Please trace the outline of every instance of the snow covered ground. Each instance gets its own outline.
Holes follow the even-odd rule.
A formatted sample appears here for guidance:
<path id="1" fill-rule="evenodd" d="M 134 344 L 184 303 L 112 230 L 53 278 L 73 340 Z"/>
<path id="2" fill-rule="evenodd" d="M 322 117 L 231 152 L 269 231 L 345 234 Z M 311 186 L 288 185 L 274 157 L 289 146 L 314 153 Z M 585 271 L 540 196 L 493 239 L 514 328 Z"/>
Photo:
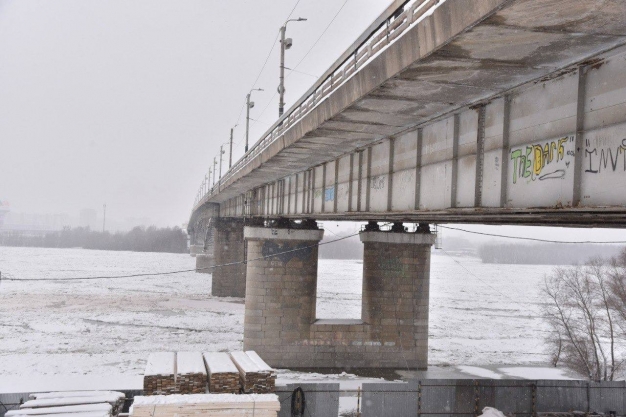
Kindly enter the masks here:
<path id="1" fill-rule="evenodd" d="M 148 353 L 154 351 L 204 351 L 237 350 L 242 348 L 243 316 L 244 310 L 243 299 L 212 298 L 210 275 L 190 273 L 139 278 L 60 282 L 2 282 L 0 286 L 0 391 L 40 390 L 61 377 L 83 388 L 139 388 Z M 547 365 L 543 340 L 545 327 L 540 316 L 540 289 L 543 275 L 551 269 L 545 266 L 494 265 L 482 264 L 477 258 L 454 256 L 436 250 L 432 257 L 431 274 L 430 359 L 436 370 L 451 365 L 464 365 L 467 369 L 457 369 L 469 375 L 482 373 L 473 368 L 508 365 L 500 374 L 523 377 L 531 373 L 525 367 Z M 194 269 L 195 259 L 185 254 L 168 254 L 96 251 L 74 249 L 0 248 L 0 269 L 3 277 L 27 278 L 95 276 Z M 318 318 L 360 318 L 360 307 L 362 266 L 360 261 L 321 260 L 319 267 Z M 283 372 L 283 380 L 316 380 L 320 376 Z"/>

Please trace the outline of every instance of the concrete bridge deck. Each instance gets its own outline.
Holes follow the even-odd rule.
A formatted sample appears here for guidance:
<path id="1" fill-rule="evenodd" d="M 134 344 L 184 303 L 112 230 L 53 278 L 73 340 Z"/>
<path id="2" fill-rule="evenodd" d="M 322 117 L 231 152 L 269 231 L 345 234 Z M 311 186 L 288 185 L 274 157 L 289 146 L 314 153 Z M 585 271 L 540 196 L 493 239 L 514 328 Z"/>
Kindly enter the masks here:
<path id="1" fill-rule="evenodd" d="M 326 367 L 425 368 L 428 364 L 430 246 L 436 241 L 427 223 L 445 222 L 626 227 L 626 4 L 621 0 L 414 0 L 397 9 L 395 3 L 295 106 L 284 115 L 213 189 L 199 193 L 189 224 L 193 243 L 199 246 L 198 269 L 213 273 L 213 295 L 245 296 L 244 350 L 254 349 L 274 367 Z M 364 246 L 362 320 L 346 322 L 317 320 L 315 308 L 318 246 L 323 234 L 315 219 L 347 219 L 371 221 L 360 236 Z M 391 231 L 381 231 L 375 221 L 394 220 Z M 420 222 L 415 231 L 408 232 L 401 222 Z"/>
<path id="2" fill-rule="evenodd" d="M 305 217 L 364 220 L 373 218 L 418 221 L 580 225 L 621 227 L 624 223 L 626 196 L 626 169 L 624 124 L 626 120 L 626 64 L 623 46 L 626 42 L 626 5 L 616 0 L 450 0 L 409 3 L 397 18 L 389 18 L 389 31 L 380 30 L 335 69 L 292 109 L 230 170 L 216 187 L 198 199 L 193 212 L 201 211 L 204 203 L 220 203 L 222 216 Z"/>

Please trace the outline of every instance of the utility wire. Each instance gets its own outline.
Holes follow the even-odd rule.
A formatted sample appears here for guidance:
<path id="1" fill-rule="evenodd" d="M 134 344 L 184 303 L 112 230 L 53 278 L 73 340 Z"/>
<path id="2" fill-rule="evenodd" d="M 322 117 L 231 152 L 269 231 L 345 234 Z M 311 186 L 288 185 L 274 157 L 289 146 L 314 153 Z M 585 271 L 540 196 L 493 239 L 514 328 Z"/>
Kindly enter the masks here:
<path id="1" fill-rule="evenodd" d="M 311 47 L 307 52 L 294 67 L 292 70 L 293 71 L 298 67 L 315 47 L 330 27 L 336 19 L 345 6 L 349 0 L 345 0 L 339 9 L 329 23 L 324 30 Z"/>
<path id="2" fill-rule="evenodd" d="M 456 259 L 449 254 L 448 252 L 443 249 L 439 249 L 468 273 L 477 280 L 498 293 L 508 299 L 517 303 L 519 301 L 513 299 L 496 288 L 492 286 L 474 274 L 467 268 Z"/>
<path id="3" fill-rule="evenodd" d="M 261 76 L 266 66 L 273 51 L 277 41 L 280 35 L 280 32 L 278 32 L 272 44 L 272 47 L 258 75 L 253 84 L 252 88 L 255 88 L 257 83 Z M 298 0 L 285 20 L 289 20 L 291 17 L 293 13 L 299 4 L 301 0 Z"/>
<path id="4" fill-rule="evenodd" d="M 213 269 L 228 266 L 243 264 L 253 261 L 261 260 L 278 256 L 284 254 L 295 252 L 328 244 L 334 243 L 343 240 L 359 235 L 359 232 L 353 234 L 329 241 L 316 243 L 316 244 L 289 250 L 248 260 L 216 265 L 209 267 L 164 272 L 144 273 L 131 274 L 114 276 L 73 277 L 67 278 L 2 278 L 1 281 L 71 281 L 84 280 L 107 279 L 114 279 L 131 278 L 149 276 L 154 276 L 169 275 Z"/>
<path id="5" fill-rule="evenodd" d="M 298 70 L 288 68 L 284 68 L 292 72 L 298 73 L 300 74 L 309 76 L 317 79 L 319 76 L 305 72 Z"/>
<path id="6" fill-rule="evenodd" d="M 266 67 L 269 60 L 273 51 L 277 41 L 280 35 L 280 32 L 278 32 L 272 44 L 272 46 L 265 60 L 263 65 L 256 78 L 251 88 L 252 89 L 256 88 L 257 83 Z M 292 9 L 288 16 L 286 20 L 290 18 L 295 10 L 299 4 L 301 0 L 298 0 Z M 243 109 L 245 108 L 245 102 L 240 111 L 236 124 L 239 124 L 239 122 L 243 113 Z"/>
<path id="7" fill-rule="evenodd" d="M 341 7 L 339 9 L 321 34 L 314 43 L 309 49 L 306 53 L 294 67 L 294 68 L 290 69 L 291 73 L 288 73 L 286 77 L 288 77 L 294 72 L 300 72 L 295 70 L 304 60 L 316 46 L 327 31 L 336 19 L 345 6 L 349 0 L 345 0 Z M 259 116 L 259 119 L 269 107 L 277 93 L 275 93 L 270 99 L 268 103 Z M 312 74 L 303 73 L 303 74 L 313 76 Z"/>
<path id="8" fill-rule="evenodd" d="M 438 225 L 438 227 L 446 229 L 459 231 L 467 233 L 481 235 L 486 236 L 503 238 L 521 240 L 533 241 L 537 242 L 550 243 L 575 244 L 626 244 L 626 241 L 561 241 L 527 237 L 517 236 L 502 235 L 482 232 L 472 231 L 460 228 Z"/>

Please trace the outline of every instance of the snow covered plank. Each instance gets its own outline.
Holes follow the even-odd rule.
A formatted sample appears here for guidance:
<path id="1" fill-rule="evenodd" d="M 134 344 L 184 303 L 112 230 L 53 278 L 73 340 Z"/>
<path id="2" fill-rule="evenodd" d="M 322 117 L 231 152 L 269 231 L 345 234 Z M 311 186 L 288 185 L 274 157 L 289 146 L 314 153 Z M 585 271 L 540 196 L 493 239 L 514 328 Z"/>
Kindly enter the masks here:
<path id="1" fill-rule="evenodd" d="M 255 351 L 246 351 L 247 356 L 255 363 L 261 372 L 266 372 L 273 373 L 276 371 L 272 368 L 264 361 L 262 359 Z"/>
<path id="2" fill-rule="evenodd" d="M 100 403 L 96 404 L 79 405 L 71 406 L 66 406 L 42 408 L 30 408 L 8 411 L 4 416 L 9 417 L 20 415 L 24 415 L 39 416 L 45 414 L 65 414 L 72 413 L 73 416 L 75 413 L 94 412 L 99 412 L 111 415 L 113 407 L 108 403 Z"/>
<path id="3" fill-rule="evenodd" d="M 120 399 L 117 395 L 100 395 L 102 396 L 84 397 L 72 397 L 54 398 L 30 400 L 21 405 L 22 409 L 32 408 L 53 407 L 76 405 L 84 405 L 91 404 L 108 403 L 114 408 L 119 405 Z"/>
<path id="4" fill-rule="evenodd" d="M 231 356 L 240 373 L 240 381 L 243 393 L 255 393 L 259 394 L 275 392 L 275 376 L 272 372 L 273 370 L 263 362 L 261 358 L 254 352 L 252 357 L 246 352 L 232 352 Z"/>
<path id="5" fill-rule="evenodd" d="M 176 395 L 134 396 L 133 407 L 135 408 L 139 406 L 168 405 L 201 405 L 210 407 L 218 407 L 224 404 L 237 404 L 253 406 L 255 404 L 263 406 L 280 406 L 276 403 L 279 397 L 275 394 L 244 394 L 240 395 L 234 394 L 207 394 L 185 395 L 176 394 Z"/>
<path id="6" fill-rule="evenodd" d="M 230 393 L 235 394 L 240 391 L 240 378 L 239 371 L 227 353 L 223 352 L 206 352 L 203 356 L 209 375 L 209 393 Z"/>
<path id="7" fill-rule="evenodd" d="M 113 391 L 59 391 L 57 392 L 34 393 L 29 396 L 32 399 L 48 399 L 52 398 L 75 397 L 88 397 L 108 395 L 117 395 L 121 399 L 125 399 L 125 394 L 121 392 Z"/>
<path id="8" fill-rule="evenodd" d="M 40 414 L 36 416 L 40 417 L 57 417 L 61 416 L 76 417 L 111 417 L 111 413 L 100 411 L 94 411 L 90 412 L 81 412 L 65 414 L 66 413 L 56 414 Z M 20 413 L 18 414 L 12 414 L 11 417 L 25 417 L 32 416 L 32 414 L 26 414 Z"/>
<path id="9" fill-rule="evenodd" d="M 155 415 L 164 416 L 213 416 L 228 417 L 232 416 L 243 417 L 276 417 L 280 407 L 277 395 L 271 394 L 258 395 L 210 394 L 201 394 L 199 395 L 186 395 L 152 396 L 148 397 L 142 396 L 136 397 L 132 408 L 132 417 L 147 417 Z"/>
<path id="10" fill-rule="evenodd" d="M 147 363 L 144 375 L 147 376 L 165 376 L 174 375 L 176 372 L 176 352 L 156 352 L 150 354 Z"/>
<path id="11" fill-rule="evenodd" d="M 275 382 L 277 376 L 275 370 L 268 365 L 255 351 L 247 351 L 245 352 L 248 356 L 255 364 L 259 368 L 259 372 L 266 375 L 264 383 L 260 384 L 254 392 L 259 393 L 271 393 L 275 392 Z"/>
<path id="12" fill-rule="evenodd" d="M 169 394 L 178 392 L 178 388 L 176 385 L 176 353 L 172 352 L 156 352 L 149 355 L 144 376 L 144 393 L 148 395 Z"/>
<path id="13" fill-rule="evenodd" d="M 199 352 L 177 352 L 177 372 L 176 381 L 180 394 L 201 394 L 206 392 L 207 382 L 207 374 L 202 354 Z"/>

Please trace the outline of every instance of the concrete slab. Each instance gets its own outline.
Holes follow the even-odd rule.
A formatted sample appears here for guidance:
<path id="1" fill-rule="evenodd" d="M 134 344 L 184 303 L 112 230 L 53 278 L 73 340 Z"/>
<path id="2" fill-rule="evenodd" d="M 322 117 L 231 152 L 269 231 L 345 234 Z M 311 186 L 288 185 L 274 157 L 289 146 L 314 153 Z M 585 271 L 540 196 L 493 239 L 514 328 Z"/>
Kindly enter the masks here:
<path id="1" fill-rule="evenodd" d="M 324 230 L 283 229 L 259 227 L 254 227 L 246 226 L 244 229 L 244 238 L 247 240 L 270 240 L 274 239 L 279 240 L 310 241 L 319 241 L 323 238 Z"/>
<path id="2" fill-rule="evenodd" d="M 433 245 L 436 240 L 436 235 L 432 234 L 418 233 L 405 233 L 383 232 L 363 232 L 359 234 L 361 242 L 375 242 L 391 244 L 401 244 L 424 245 Z"/>

